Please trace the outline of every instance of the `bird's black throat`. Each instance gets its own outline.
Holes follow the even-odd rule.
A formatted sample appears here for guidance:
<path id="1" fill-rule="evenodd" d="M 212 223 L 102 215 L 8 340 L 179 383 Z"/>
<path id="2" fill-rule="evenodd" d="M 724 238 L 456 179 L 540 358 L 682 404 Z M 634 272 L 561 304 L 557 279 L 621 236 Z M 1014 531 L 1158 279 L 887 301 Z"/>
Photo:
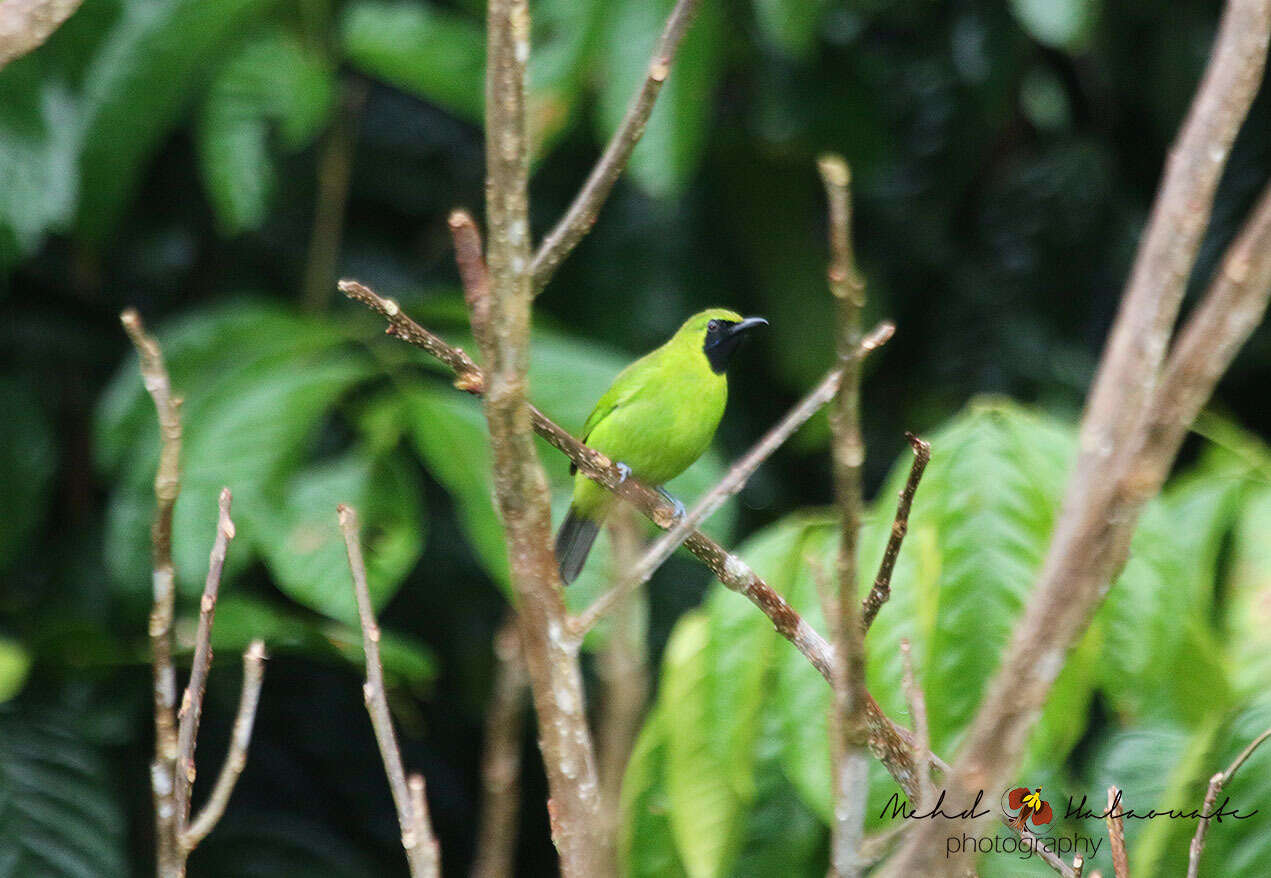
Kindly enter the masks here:
<path id="1" fill-rule="evenodd" d="M 724 374 L 733 355 L 750 330 L 760 326 L 768 326 L 768 321 L 763 318 L 753 317 L 738 321 L 712 320 L 708 326 L 703 345 L 703 350 L 713 372 L 720 374 Z"/>

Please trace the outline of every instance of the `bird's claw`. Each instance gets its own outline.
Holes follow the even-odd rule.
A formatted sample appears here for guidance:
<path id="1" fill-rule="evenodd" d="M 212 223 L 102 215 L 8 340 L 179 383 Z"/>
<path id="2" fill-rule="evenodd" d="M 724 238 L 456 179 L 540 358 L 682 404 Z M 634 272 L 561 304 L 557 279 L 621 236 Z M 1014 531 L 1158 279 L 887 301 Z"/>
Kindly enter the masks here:
<path id="1" fill-rule="evenodd" d="M 631 476 L 632 472 L 631 467 L 621 461 L 615 462 L 615 467 L 618 471 L 620 476 L 619 480 L 619 484 L 623 483 Z"/>
<path id="2" fill-rule="evenodd" d="M 677 522 L 687 517 L 687 511 L 685 506 L 682 501 L 672 495 L 663 488 L 660 487 L 657 489 L 660 495 L 674 506 L 674 518 Z"/>

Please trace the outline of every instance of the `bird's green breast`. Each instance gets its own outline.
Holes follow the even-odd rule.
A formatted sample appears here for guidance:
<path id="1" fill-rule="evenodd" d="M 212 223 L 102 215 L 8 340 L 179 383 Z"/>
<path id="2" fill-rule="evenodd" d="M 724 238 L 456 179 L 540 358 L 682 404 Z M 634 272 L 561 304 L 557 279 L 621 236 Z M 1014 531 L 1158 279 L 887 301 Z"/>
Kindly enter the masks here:
<path id="1" fill-rule="evenodd" d="M 669 344 L 627 367 L 599 403 L 586 443 L 631 468 L 633 475 L 644 483 L 658 486 L 678 476 L 703 454 L 710 445 L 728 401 L 726 376 L 713 372 L 700 348 Z M 601 517 L 611 501 L 611 495 L 580 473 L 575 478 L 574 505 L 583 515 Z"/>

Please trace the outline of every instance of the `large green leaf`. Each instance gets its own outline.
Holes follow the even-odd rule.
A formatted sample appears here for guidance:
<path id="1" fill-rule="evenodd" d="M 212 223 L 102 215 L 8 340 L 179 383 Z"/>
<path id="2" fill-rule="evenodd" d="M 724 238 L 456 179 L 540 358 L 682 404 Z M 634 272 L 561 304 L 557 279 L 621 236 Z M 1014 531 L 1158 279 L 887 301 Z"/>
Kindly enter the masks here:
<path id="1" fill-rule="evenodd" d="M 109 878 L 130 875 L 125 858 L 127 826 L 111 789 L 106 765 L 96 752 L 58 722 L 31 718 L 6 711 L 0 714 L 0 875 L 4 878 Z"/>
<path id="2" fill-rule="evenodd" d="M 1271 488 L 1258 485 L 1250 489 L 1233 536 L 1232 556 L 1223 619 L 1234 684 L 1242 692 L 1248 694 L 1264 691 L 1271 676 L 1271 539 Z"/>
<path id="3" fill-rule="evenodd" d="M 82 236 L 99 241 L 111 231 L 131 194 L 147 158 L 176 123 L 195 90 L 207 81 L 218 53 L 244 26 L 271 4 L 271 0 L 127 0 L 120 17 L 94 55 L 85 76 L 83 149 L 80 155 L 81 188 L 77 226 Z"/>
<path id="4" fill-rule="evenodd" d="M 627 765 L 622 784 L 618 846 L 619 869 L 624 878 L 681 878 L 688 875 L 676 847 L 670 821 L 670 806 L 665 783 L 667 745 L 665 721 L 656 706 L 646 718 Z"/>
<path id="5" fill-rule="evenodd" d="M 713 96 L 722 68 L 724 42 L 727 32 L 717 0 L 707 0 L 686 37 L 641 139 L 630 159 L 629 172 L 634 182 L 654 197 L 669 197 L 678 193 L 695 173 L 706 141 L 713 110 Z M 606 21 L 603 48 L 607 68 L 601 87 L 598 119 L 601 138 L 607 139 L 621 121 L 635 88 L 646 78 L 654 44 L 673 5 L 673 0 L 654 0 L 650 2 L 617 4 Z"/>
<path id="6" fill-rule="evenodd" d="M 79 180 L 74 166 L 81 142 L 80 110 L 63 78 L 49 70 L 43 55 L 33 54 L 9 64 L 0 73 L 0 273 L 36 248 L 47 230 L 66 225 L 74 212 Z"/>
<path id="7" fill-rule="evenodd" d="M 432 3 L 404 3 L 393 0 L 364 0 L 346 8 L 341 24 L 341 46 L 346 59 L 358 69 L 439 106 L 471 122 L 478 123 L 482 117 L 485 38 L 479 22 Z"/>
<path id="8" fill-rule="evenodd" d="M 349 502 L 358 512 L 372 602 L 380 608 L 395 592 L 422 552 L 424 522 L 420 506 L 421 487 L 404 466 L 386 461 L 379 463 L 356 450 L 340 458 L 307 466 L 292 475 L 279 494 L 258 511 L 265 513 L 258 518 L 256 505 L 249 506 L 241 524 L 252 534 L 281 590 L 300 604 L 356 627 L 358 616 L 343 538 L 336 521 L 336 505 Z"/>
<path id="9" fill-rule="evenodd" d="M 284 150 L 298 150 L 307 144 L 326 123 L 333 105 L 335 77 L 328 64 L 291 34 L 276 29 L 246 42 L 218 73 L 207 94 L 199 117 L 198 143 L 203 180 L 223 231 L 228 235 L 258 227 L 265 217 L 273 184 L 273 167 L 269 144 L 271 130 L 277 130 L 277 139 Z"/>

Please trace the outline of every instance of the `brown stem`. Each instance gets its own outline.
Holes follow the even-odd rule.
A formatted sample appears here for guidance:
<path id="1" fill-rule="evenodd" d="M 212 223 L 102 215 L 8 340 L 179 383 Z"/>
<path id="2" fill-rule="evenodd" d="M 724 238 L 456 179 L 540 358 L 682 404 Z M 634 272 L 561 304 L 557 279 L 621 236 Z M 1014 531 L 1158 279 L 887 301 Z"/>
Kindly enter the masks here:
<path id="1" fill-rule="evenodd" d="M 565 634 L 567 615 L 552 545 L 549 486 L 535 448 L 528 399 L 529 332 L 532 301 L 528 204 L 529 147 L 526 118 L 527 64 L 530 53 L 530 13 L 526 0 L 489 0 L 487 22 L 486 127 L 486 215 L 489 226 L 488 267 L 490 281 L 488 333 L 475 326 L 486 364 L 485 410 L 493 459 L 494 490 L 505 534 L 522 644 L 530 678 L 550 796 L 548 804 L 552 834 L 565 878 L 589 878 L 612 873 L 614 864 L 602 861 L 603 831 L 599 824 L 599 785 L 576 646 Z"/>
<path id="2" fill-rule="evenodd" d="M 170 380 L 159 345 L 146 331 L 137 311 L 130 308 L 121 313 L 121 323 L 138 353 L 143 384 L 154 402 L 158 418 L 161 444 L 154 486 L 156 506 L 151 529 L 153 601 L 148 627 L 152 653 L 155 756 L 151 766 L 151 786 L 156 825 L 156 867 L 159 878 L 179 874 L 182 862 L 177 842 L 178 828 L 174 782 L 177 758 L 176 691 L 175 671 L 172 660 L 172 627 L 175 603 L 175 578 L 171 547 L 173 508 L 180 490 L 180 459 L 182 432 L 178 400 L 172 393 Z"/>
<path id="3" fill-rule="evenodd" d="M 267 657 L 264 642 L 257 639 L 251 642 L 243 656 L 243 683 L 241 689 L 239 706 L 232 730 L 229 749 L 209 799 L 181 837 L 181 847 L 186 852 L 192 851 L 214 828 L 223 815 L 238 779 L 245 767 L 261 690 L 263 685 L 264 664 Z"/>
<path id="4" fill-rule="evenodd" d="M 844 363 L 830 370 L 816 387 L 799 402 L 744 455 L 735 462 L 717 484 L 705 493 L 687 514 L 648 548 L 627 570 L 626 576 L 571 622 L 571 631 L 580 638 L 632 591 L 647 581 L 666 560 L 728 499 L 738 493 L 761 464 L 779 448 L 837 393 L 849 363 L 855 363 L 887 341 L 895 330 L 891 323 L 881 323 L 846 355 Z"/>
<path id="5" fill-rule="evenodd" d="M 0 6 L 0 70 L 9 63 L 36 49 L 79 7 L 81 0 L 5 0 Z"/>
<path id="6" fill-rule="evenodd" d="M 203 699 L 212 659 L 212 652 L 210 640 L 220 582 L 229 544 L 235 535 L 235 526 L 230 517 L 231 491 L 224 487 L 219 495 L 217 532 L 210 554 L 208 571 L 200 604 L 200 613 L 190 677 L 183 696 L 179 713 L 178 744 L 175 783 L 175 800 L 179 839 L 184 835 L 189 813 L 191 789 L 195 779 L 195 751 Z"/>
<path id="7" fill-rule="evenodd" d="M 486 721 L 481 773 L 483 789 L 483 798 L 475 860 L 471 873 L 472 878 L 500 878 L 515 874 L 514 861 L 520 800 L 521 755 L 527 681 L 515 618 L 511 616 L 494 638 L 495 665 L 493 688 Z"/>
<path id="8" fill-rule="evenodd" d="M 379 649 L 381 632 L 374 615 L 360 542 L 357 513 L 352 507 L 342 504 L 338 508 L 338 519 L 345 543 L 362 630 L 366 672 L 363 694 L 387 776 L 397 813 L 401 838 L 412 878 L 437 878 L 439 870 L 431 828 L 426 815 L 416 812 L 408 784 L 387 701 Z"/>
<path id="9" fill-rule="evenodd" d="M 951 802 L 969 801 L 975 790 L 1002 788 L 1018 763 L 1030 731 L 1071 648 L 1083 632 L 1125 559 L 1142 504 L 1159 490 L 1189 424 L 1264 311 L 1271 288 L 1271 213 L 1266 194 L 1224 257 L 1216 277 L 1165 361 L 1169 332 L 1212 202 L 1213 192 L 1225 158 L 1262 75 L 1271 27 L 1271 0 L 1229 0 L 1210 64 L 1177 142 L 1083 418 L 1079 454 L 1037 586 L 967 734 L 956 769 L 947 781 Z M 924 825 L 911 835 L 889 866 L 889 875 L 941 874 L 966 864 L 967 856 L 946 859 L 938 828 Z"/>
<path id="10" fill-rule="evenodd" d="M 1211 777 L 1202 807 L 1201 817 L 1190 845 L 1187 878 L 1198 878 L 1200 861 L 1217 797 L 1223 788 L 1231 779 L 1234 774 L 1261 744 L 1271 737 L 1271 729 L 1268 729 L 1252 741 L 1236 758 L 1225 771 L 1217 773 Z"/>
<path id="11" fill-rule="evenodd" d="M 925 696 L 914 675 L 910 643 L 907 638 L 900 641 L 904 670 L 903 684 L 914 727 L 914 739 L 915 763 L 920 765 L 929 761 L 930 745 Z M 935 801 L 934 788 L 928 773 L 924 773 L 920 779 L 919 788 L 920 793 L 915 802 L 916 807 L 932 807 Z"/>
<path id="12" fill-rule="evenodd" d="M 828 682 L 831 674 L 832 652 L 828 643 L 796 611 L 740 558 L 697 530 L 683 544 L 726 587 L 746 597 L 771 620 L 776 631 L 799 650 Z M 658 493 L 633 478 L 625 478 L 605 455 L 583 444 L 534 407 L 529 406 L 533 431 L 571 460 L 587 476 L 633 505 L 639 512 L 663 530 L 675 524 L 675 508 Z M 380 297 L 364 285 L 344 280 L 340 287 L 351 297 L 357 299 L 388 319 L 396 337 L 413 344 L 455 369 L 457 362 L 472 370 L 464 373 L 467 386 L 484 389 L 486 380 L 480 369 L 459 349 L 453 348 L 406 316 L 392 301 Z M 917 790 L 918 774 L 912 756 L 912 737 L 909 731 L 891 721 L 871 697 L 865 703 L 870 750 L 880 759 L 909 796 Z M 943 772 L 949 767 L 933 753 L 931 766 Z"/>
<path id="13" fill-rule="evenodd" d="M 1108 831 L 1115 878 L 1129 878 L 1129 867 L 1124 835 L 1123 812 L 1119 809 L 1122 793 L 1116 786 L 1110 786 L 1107 791 L 1108 803 L 1105 818 Z"/>
<path id="14" fill-rule="evenodd" d="M 911 433 L 905 434 L 914 452 L 914 459 L 905 485 L 900 494 L 888 542 L 879 569 L 872 587 L 862 604 L 861 621 L 864 630 L 868 630 L 882 606 L 889 599 L 891 579 L 901 546 L 907 533 L 909 516 L 914 496 L 931 455 L 931 445 Z"/>
<path id="15" fill-rule="evenodd" d="M 700 0 L 679 0 L 671 12 L 656 45 L 644 80 L 632 99 L 622 120 L 607 144 L 603 154 L 565 214 L 544 239 L 534 257 L 530 270 L 533 287 L 536 293 L 544 288 L 558 267 L 577 244 L 591 229 L 604 202 L 624 169 L 631 154 L 642 135 L 659 93 L 670 71 L 680 44 L 696 13 Z"/>

